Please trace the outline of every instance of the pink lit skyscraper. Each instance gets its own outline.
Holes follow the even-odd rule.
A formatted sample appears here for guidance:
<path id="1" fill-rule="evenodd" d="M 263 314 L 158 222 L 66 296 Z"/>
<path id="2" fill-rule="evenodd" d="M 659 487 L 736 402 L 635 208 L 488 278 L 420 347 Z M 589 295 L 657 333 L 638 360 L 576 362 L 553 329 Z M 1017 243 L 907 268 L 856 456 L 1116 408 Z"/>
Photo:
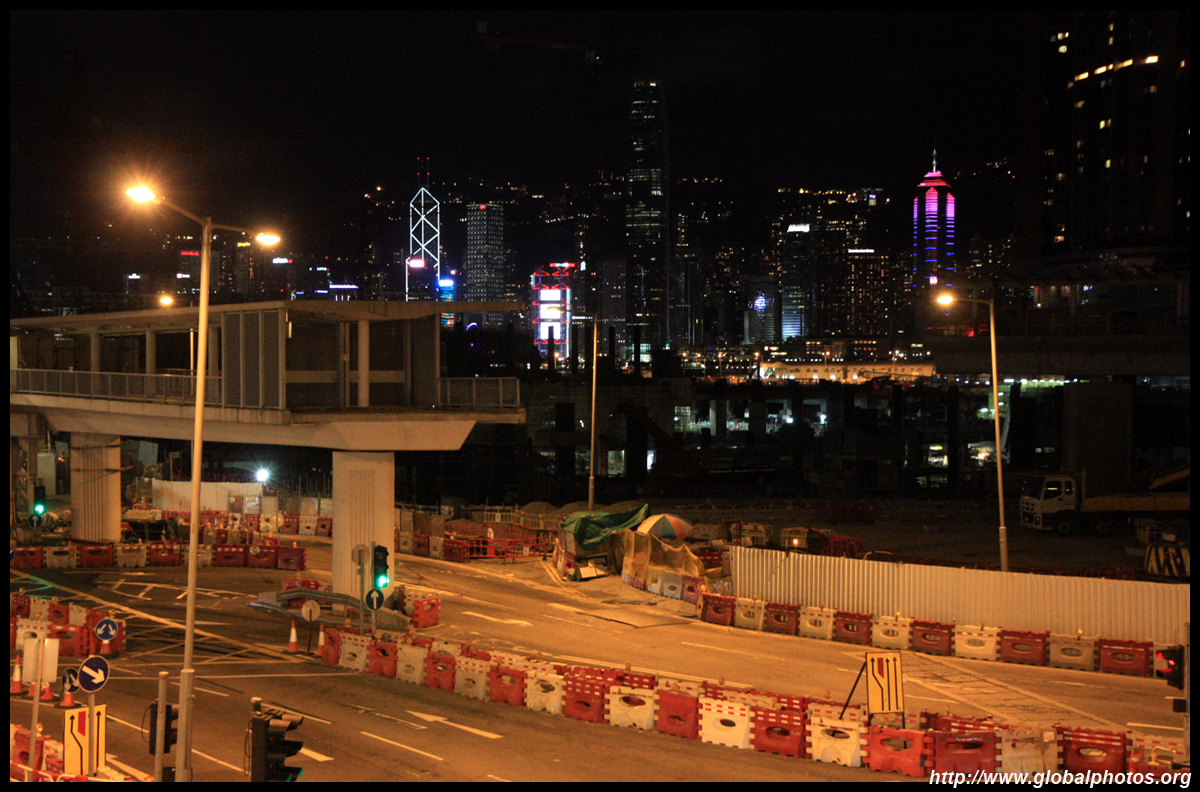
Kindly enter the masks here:
<path id="1" fill-rule="evenodd" d="M 913 242 L 914 250 L 912 274 L 910 285 L 914 289 L 913 298 L 919 301 L 925 300 L 933 289 L 955 285 L 956 275 L 955 232 L 955 200 L 949 185 L 937 168 L 935 150 L 932 170 L 924 176 L 913 204 Z"/>

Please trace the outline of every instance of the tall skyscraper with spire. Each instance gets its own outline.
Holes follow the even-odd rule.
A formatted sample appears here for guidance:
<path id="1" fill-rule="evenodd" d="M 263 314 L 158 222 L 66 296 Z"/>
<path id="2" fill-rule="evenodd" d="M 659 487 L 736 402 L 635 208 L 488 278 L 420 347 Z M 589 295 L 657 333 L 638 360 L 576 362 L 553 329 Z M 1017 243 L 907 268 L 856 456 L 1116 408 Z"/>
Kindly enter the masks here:
<path id="1" fill-rule="evenodd" d="M 669 180 L 666 111 L 662 87 L 654 81 L 638 81 L 634 85 L 629 121 L 630 136 L 629 163 L 626 181 L 626 212 L 625 223 L 627 250 L 626 283 L 627 310 L 626 315 L 627 341 L 632 342 L 634 328 L 638 329 L 641 345 L 664 346 L 670 342 L 669 296 L 670 276 L 670 250 Z"/>
<path id="2" fill-rule="evenodd" d="M 955 200 L 949 184 L 938 170 L 936 148 L 933 153 L 933 166 L 920 183 L 913 205 L 913 264 L 910 282 L 915 300 L 920 301 L 929 297 L 931 290 L 955 285 L 957 264 L 955 244 Z"/>
<path id="3" fill-rule="evenodd" d="M 428 158 L 426 158 L 424 171 L 418 168 L 418 189 L 409 206 L 409 254 L 405 264 L 405 288 L 407 300 L 426 300 L 437 299 L 437 285 L 440 279 L 440 204 L 428 190 L 429 183 Z"/>

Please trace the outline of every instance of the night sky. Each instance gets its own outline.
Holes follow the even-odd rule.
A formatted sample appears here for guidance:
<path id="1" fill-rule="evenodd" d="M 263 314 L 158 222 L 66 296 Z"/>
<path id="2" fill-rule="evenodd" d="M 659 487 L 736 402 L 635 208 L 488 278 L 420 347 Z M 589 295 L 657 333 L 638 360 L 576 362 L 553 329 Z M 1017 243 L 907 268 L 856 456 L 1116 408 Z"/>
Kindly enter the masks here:
<path id="1" fill-rule="evenodd" d="M 1021 62 L 1037 42 L 1028 15 L 997 12 L 446 12 L 10 12 L 10 228 L 15 237 L 36 233 L 56 214 L 126 216 L 131 210 L 122 190 L 142 176 L 180 203 L 227 223 L 308 225 L 351 218 L 354 198 L 368 185 L 415 186 L 415 159 L 430 156 L 434 183 L 472 177 L 540 186 L 580 181 L 592 160 L 619 172 L 630 88 L 634 78 L 661 80 L 667 95 L 672 177 L 723 177 L 732 189 L 754 194 L 789 185 L 813 188 L 879 186 L 906 197 L 927 170 L 935 144 L 945 171 L 1011 155 L 1017 138 Z M 492 34 L 544 42 L 490 45 L 473 37 L 481 20 Z M 590 45 L 602 54 L 597 83 L 587 82 L 583 49 Z"/>

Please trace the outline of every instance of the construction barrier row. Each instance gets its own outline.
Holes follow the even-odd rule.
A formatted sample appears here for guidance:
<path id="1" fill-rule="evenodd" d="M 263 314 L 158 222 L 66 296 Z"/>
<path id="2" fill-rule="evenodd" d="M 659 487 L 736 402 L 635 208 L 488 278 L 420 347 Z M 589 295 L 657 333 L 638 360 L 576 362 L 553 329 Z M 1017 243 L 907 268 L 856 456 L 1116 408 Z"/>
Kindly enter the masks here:
<path id="1" fill-rule="evenodd" d="M 1057 726 L 1047 730 L 927 712 L 869 716 L 861 706 L 737 687 L 718 682 L 683 680 L 618 669 L 565 664 L 416 635 L 382 632 L 367 636 L 352 628 L 323 628 L 319 654 L 325 662 L 351 670 L 507 706 L 521 707 L 593 723 L 636 728 L 719 745 L 920 778 L 937 773 L 1048 772 L 1140 772 L 1154 777 L 1172 771 L 1172 760 L 1183 758 L 1183 740 Z"/>
<path id="2" fill-rule="evenodd" d="M 286 534 L 332 536 L 332 517 L 324 517 L 313 515 L 302 515 L 284 512 L 269 514 L 246 513 L 212 510 L 202 510 L 199 515 L 200 527 L 215 529 L 275 532 Z M 164 520 L 175 520 L 184 524 L 190 523 L 190 512 L 184 511 L 163 510 L 161 514 Z"/>
<path id="3" fill-rule="evenodd" d="M 57 597 L 48 598 L 26 595 L 24 588 L 15 593 L 10 593 L 10 651 L 20 648 L 28 638 L 50 638 L 59 640 L 58 656 L 83 657 L 95 654 L 115 655 L 125 650 L 126 644 L 126 625 L 123 619 L 116 618 L 112 611 L 105 612 L 72 603 L 61 603 Z M 102 619 L 112 619 L 117 626 L 116 634 L 107 641 L 96 635 L 96 626 Z"/>
<path id="4" fill-rule="evenodd" d="M 680 575 L 663 568 L 632 564 L 632 572 L 621 575 L 624 582 L 637 589 L 698 604 L 700 620 L 714 624 L 868 646 L 883 649 L 915 651 L 928 654 L 1140 676 L 1154 676 L 1156 659 L 1154 643 L 1045 632 L 1010 630 L 998 627 L 964 625 L 819 607 L 777 603 L 710 593 L 710 579 Z"/>
<path id="5" fill-rule="evenodd" d="M 552 551 L 554 544 L 547 534 L 525 527 L 508 524 L 456 523 L 446 525 L 446 536 L 434 536 L 397 529 L 394 535 L 394 548 L 396 552 L 416 556 L 456 562 L 464 562 L 474 558 L 513 559 L 543 554 Z"/>
<path id="6" fill-rule="evenodd" d="M 178 566 L 186 565 L 188 557 L 188 543 L 165 541 L 148 543 L 107 545 L 70 545 L 58 547 L 20 547 L 14 548 L 11 569 L 55 568 L 60 569 L 117 567 Z M 197 566 L 221 566 L 267 568 L 300 571 L 306 569 L 306 550 L 297 546 L 287 547 L 268 537 L 261 537 L 266 540 L 250 544 L 226 544 L 220 543 L 197 546 Z M 220 529 L 213 538 L 217 539 L 230 537 L 220 537 Z"/>
<path id="7" fill-rule="evenodd" d="M 1038 666 L 1046 666 L 1138 676 L 1154 676 L 1156 659 L 1154 643 L 1045 632 L 1011 630 L 981 625 L 965 625 L 853 612 L 814 606 L 792 605 L 718 595 L 702 591 L 699 615 L 702 621 L 719 625 L 842 642 L 878 648 Z M 664 571 L 648 583 L 632 578 L 627 582 L 634 587 L 671 597 L 669 589 L 661 584 L 670 575 Z M 707 579 L 684 577 L 685 586 L 704 587 Z"/>

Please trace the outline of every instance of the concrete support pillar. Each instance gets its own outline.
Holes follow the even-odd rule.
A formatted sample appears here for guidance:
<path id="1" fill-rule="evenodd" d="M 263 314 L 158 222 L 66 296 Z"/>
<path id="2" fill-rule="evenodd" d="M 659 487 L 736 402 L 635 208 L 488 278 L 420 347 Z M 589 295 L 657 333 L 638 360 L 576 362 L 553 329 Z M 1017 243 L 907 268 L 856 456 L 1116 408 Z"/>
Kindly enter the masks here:
<path id="1" fill-rule="evenodd" d="M 39 454 L 45 445 L 46 429 L 45 423 L 40 415 L 29 413 L 10 413 L 10 481 L 12 485 L 10 493 L 12 497 L 17 519 L 27 516 L 31 512 L 35 486 L 39 478 L 49 477 L 47 492 L 53 491 L 53 467 L 48 473 L 39 469 Z"/>
<path id="2" fill-rule="evenodd" d="M 712 433 L 715 438 L 722 439 L 728 437 L 728 403 L 726 399 L 718 397 L 713 399 L 710 403 L 710 421 L 712 428 Z"/>
<path id="3" fill-rule="evenodd" d="M 394 580 L 396 559 L 394 532 L 395 512 L 395 452 L 347 452 L 333 451 L 333 474 L 332 479 L 335 508 L 332 552 L 333 592 L 359 596 L 359 577 L 350 552 L 358 544 L 370 545 L 372 541 L 386 546 L 392 551 L 391 556 Z"/>
<path id="4" fill-rule="evenodd" d="M 71 485 L 72 532 L 74 539 L 92 542 L 118 542 L 120 538 L 121 506 L 120 479 L 120 458 L 121 440 L 119 436 L 94 434 L 72 433 L 70 441 L 71 449 L 70 463 Z"/>
<path id="5" fill-rule="evenodd" d="M 145 336 L 145 374 L 150 376 L 157 375 L 157 332 L 151 329 L 146 331 Z"/>
<path id="6" fill-rule="evenodd" d="M 370 340 L 369 323 L 366 319 L 358 321 L 357 338 L 358 376 L 357 390 L 358 394 L 357 403 L 359 407 L 370 407 L 369 399 L 370 385 Z"/>
<path id="7" fill-rule="evenodd" d="M 89 351 L 90 355 L 89 366 L 89 371 L 96 372 L 101 370 L 102 335 L 94 332 L 89 334 Z"/>

